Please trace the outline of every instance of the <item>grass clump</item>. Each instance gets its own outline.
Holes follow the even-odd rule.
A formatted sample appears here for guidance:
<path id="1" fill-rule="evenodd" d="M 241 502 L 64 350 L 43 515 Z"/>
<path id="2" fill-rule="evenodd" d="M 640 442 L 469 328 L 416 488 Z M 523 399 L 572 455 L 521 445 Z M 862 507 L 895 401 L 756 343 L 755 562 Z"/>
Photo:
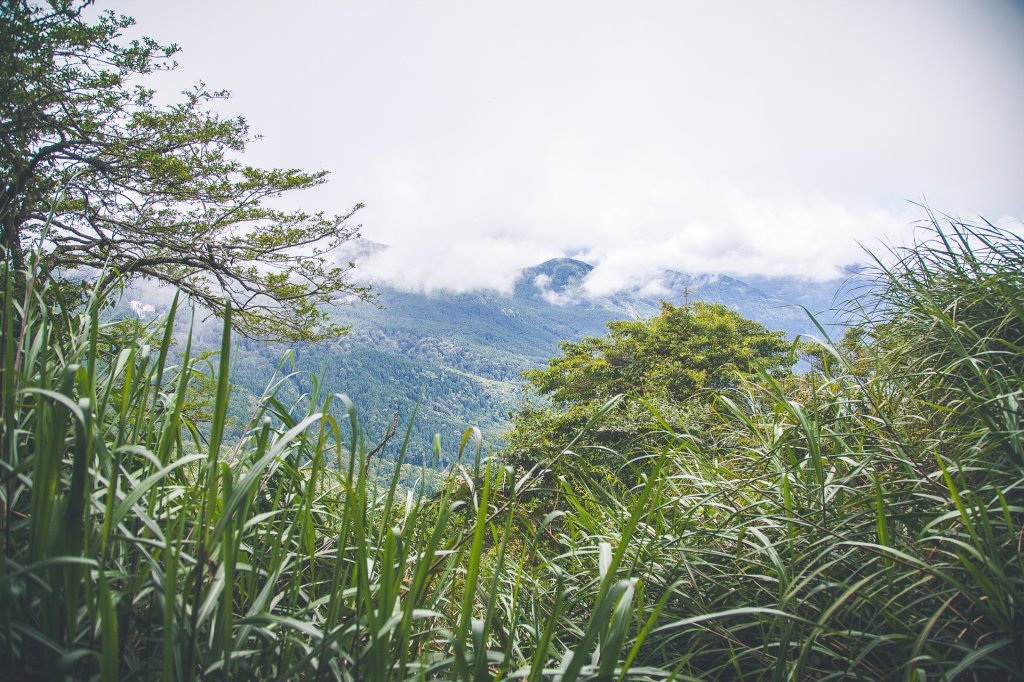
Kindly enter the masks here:
<path id="1" fill-rule="evenodd" d="M 101 321 L 102 300 L 93 298 L 81 311 L 64 308 L 58 293 L 3 268 L 3 455 L 0 461 L 3 553 L 0 565 L 0 661 L 4 670 L 23 678 L 130 679 L 483 679 L 497 675 L 539 679 L 555 669 L 568 681 L 598 669 L 622 672 L 620 652 L 632 638 L 620 621 L 610 625 L 598 616 L 628 608 L 630 586 L 607 578 L 597 593 L 578 566 L 571 580 L 535 542 L 545 523 L 530 533 L 509 533 L 524 482 L 483 456 L 479 431 L 467 430 L 448 484 L 435 496 L 399 485 L 410 436 L 396 449 L 391 485 L 373 486 L 371 454 L 351 401 L 344 395 L 308 395 L 301 412 L 278 401 L 273 380 L 235 445 L 224 442 L 232 348 L 230 310 L 212 380 L 192 352 L 190 334 L 174 349 L 175 302 L 167 319 L 134 338 L 107 339 L 114 326 Z M 197 386 L 211 388 L 209 422 L 198 426 L 188 406 Z M 597 594 L 596 616 L 566 630 L 557 625 L 590 609 Z"/>
<path id="2" fill-rule="evenodd" d="M 879 263 L 873 307 L 843 343 L 817 342 L 807 374 L 747 370 L 713 399 L 702 392 L 698 410 L 672 391 L 627 396 L 633 409 L 646 403 L 651 417 L 631 421 L 657 432 L 619 442 L 616 453 L 596 425 L 622 402 L 612 397 L 552 456 L 548 441 L 531 456 L 522 437 L 512 464 L 484 456 L 479 431 L 468 430 L 440 492 L 400 484 L 403 460 L 423 461 L 424 444 L 395 439 L 390 484 L 376 487 L 374 454 L 348 397 L 313 393 L 292 408 L 277 399 L 273 380 L 236 444 L 224 442 L 232 348 L 229 318 L 213 377 L 201 373 L 188 336 L 174 347 L 175 304 L 166 320 L 133 338 L 111 339 L 97 299 L 78 311 L 61 307 L 58 293 L 4 268 L 1 491 L 4 558 L 0 566 L 0 657 L 5 670 L 27 677 L 198 679 L 668 679 L 1019 679 L 1024 668 L 1024 489 L 1024 304 L 1024 241 L 995 227 L 932 223 L 918 244 Z M 201 427 L 189 401 L 197 386 L 207 386 L 211 406 Z M 596 446 L 611 465 L 578 466 Z M 441 459 L 439 439 L 427 453 Z"/>
<path id="3" fill-rule="evenodd" d="M 991 227 L 932 221 L 915 246 L 878 261 L 872 307 L 843 343 L 818 342 L 812 350 L 815 370 L 800 376 L 774 378 L 766 373 L 717 398 L 718 425 L 698 432 L 663 419 L 663 433 L 674 440 L 630 553 L 633 575 L 642 576 L 648 593 L 659 596 L 660 617 L 637 655 L 646 663 L 701 679 L 1020 679 L 1024 670 L 1024 469 L 1021 401 L 1024 397 L 1024 245 L 1020 236 Z M 614 536 L 638 501 L 600 507 L 607 513 L 569 516 L 578 533 Z"/>

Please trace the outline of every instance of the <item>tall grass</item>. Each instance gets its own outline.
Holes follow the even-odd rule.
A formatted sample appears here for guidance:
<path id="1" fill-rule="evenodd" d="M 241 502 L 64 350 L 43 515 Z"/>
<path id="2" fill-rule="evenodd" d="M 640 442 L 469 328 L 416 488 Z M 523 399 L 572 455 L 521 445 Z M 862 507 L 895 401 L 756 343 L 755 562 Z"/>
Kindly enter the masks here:
<path id="1" fill-rule="evenodd" d="M 1024 242 L 995 228 L 935 223 L 924 240 L 878 271 L 877 306 L 864 322 L 869 341 L 854 350 L 821 341 L 819 370 L 783 381 L 766 375 L 717 401 L 717 422 L 661 423 L 666 446 L 635 454 L 639 478 L 610 491 L 607 476 L 585 485 L 558 482 L 557 509 L 537 509 L 531 493 L 561 466 L 557 459 L 522 473 L 484 456 L 478 431 L 468 430 L 441 492 L 403 491 L 398 484 L 402 460 L 441 447 L 403 441 L 389 447 L 397 463 L 391 484 L 376 486 L 368 474 L 373 450 L 348 396 L 311 394 L 298 408 L 277 400 L 275 376 L 237 444 L 223 441 L 230 385 L 231 327 L 227 318 L 214 381 L 195 382 L 204 365 L 191 351 L 190 335 L 174 339 L 178 305 L 139 338 L 118 338 L 101 316 L 102 299 L 71 310 L 43 283 L 3 270 L 2 458 L 0 462 L 0 671 L 21 677 L 127 679 L 557 680 L 604 679 L 1020 679 L 1024 665 L 1024 440 L 1020 407 L 1024 394 Z M 191 386 L 214 386 L 208 424 L 193 423 L 186 405 Z"/>
<path id="2" fill-rule="evenodd" d="M 511 534 L 518 494 L 533 484 L 483 457 L 478 431 L 467 431 L 448 485 L 437 495 L 398 489 L 399 466 L 413 446 L 408 438 L 390 454 L 398 460 L 391 485 L 377 488 L 366 474 L 371 452 L 352 403 L 345 395 L 309 396 L 305 412 L 282 404 L 275 398 L 275 377 L 237 445 L 224 443 L 232 349 L 230 315 L 225 321 L 209 424 L 192 423 L 185 408 L 187 396 L 202 367 L 192 353 L 190 335 L 175 346 L 176 301 L 165 320 L 136 339 L 115 338 L 100 314 L 106 301 L 92 299 L 81 311 L 64 308 L 57 292 L 29 277 L 21 288 L 7 267 L 3 272 L 2 510 L 3 560 L 0 564 L 0 670 L 18 677 L 128 679 L 490 679 L 494 677 L 579 679 L 598 670 L 625 674 L 624 650 L 636 637 L 627 632 L 633 585 L 596 561 L 598 544 L 583 542 L 558 559 L 546 555 L 537 540 L 547 522 Z M 573 562 L 571 579 L 557 564 Z"/>
<path id="3" fill-rule="evenodd" d="M 690 435 L 683 425 L 663 424 L 676 443 L 629 555 L 648 592 L 662 595 L 661 617 L 638 653 L 645 662 L 704 679 L 1021 679 L 1024 674 L 1024 436 L 1021 407 L 1024 396 L 1024 239 L 993 227 L 932 221 L 916 245 L 877 262 L 873 308 L 862 322 L 872 340 L 851 354 L 822 341 L 820 370 L 781 384 L 766 374 L 742 391 L 719 398 L 720 423 L 712 430 Z M 633 502 L 599 516 L 579 514 L 570 518 L 580 534 L 616 534 Z"/>

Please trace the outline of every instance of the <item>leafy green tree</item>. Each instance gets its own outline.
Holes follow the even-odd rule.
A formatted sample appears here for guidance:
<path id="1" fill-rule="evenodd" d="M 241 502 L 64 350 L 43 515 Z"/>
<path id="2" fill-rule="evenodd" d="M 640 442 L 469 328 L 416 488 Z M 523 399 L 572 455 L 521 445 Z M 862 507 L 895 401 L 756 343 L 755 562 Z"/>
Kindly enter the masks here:
<path id="1" fill-rule="evenodd" d="M 0 0 L 0 243 L 15 269 L 23 270 L 29 248 L 41 243 L 40 277 L 66 281 L 68 272 L 106 272 L 88 285 L 107 290 L 121 275 L 128 280 L 139 277 L 170 283 L 201 304 L 219 313 L 228 299 L 236 310 L 235 325 L 249 336 L 295 339 L 322 338 L 345 330 L 329 321 L 321 306 L 341 298 L 368 298 L 369 290 L 351 283 L 350 264 L 336 263 L 330 254 L 337 245 L 359 235 L 349 220 L 359 205 L 343 215 L 281 211 L 266 205 L 283 194 L 323 184 L 327 173 L 250 167 L 238 159 L 253 137 L 244 118 L 224 117 L 206 108 L 228 94 L 198 85 L 175 104 L 160 106 L 141 80 L 149 73 L 174 67 L 175 45 L 161 45 L 149 39 L 127 40 L 122 35 L 134 20 L 111 12 L 89 19 L 89 0 Z"/>
<path id="2" fill-rule="evenodd" d="M 734 387 L 745 377 L 762 370 L 780 378 L 789 373 L 793 361 L 791 347 L 780 332 L 771 332 L 758 323 L 745 319 L 724 305 L 699 302 L 680 307 L 665 302 L 659 316 L 646 320 L 611 322 L 605 338 L 587 337 L 578 342 L 562 342 L 562 355 L 548 361 L 548 367 L 523 373 L 530 386 L 549 402 L 530 405 L 514 414 L 505 456 L 521 465 L 552 459 L 572 439 L 602 405 L 619 393 L 625 397 L 575 449 L 588 448 L 585 466 L 623 466 L 625 454 L 648 447 L 659 423 L 649 408 L 682 427 L 699 421 L 714 394 Z"/>
<path id="3" fill-rule="evenodd" d="M 546 369 L 529 371 L 524 376 L 543 394 L 549 394 L 558 405 L 608 399 L 616 394 L 642 394 L 663 393 L 679 401 L 702 392 L 723 390 L 735 386 L 739 374 L 747 374 L 759 367 L 777 374 L 786 372 L 789 349 L 780 332 L 770 332 L 758 323 L 745 319 L 724 305 L 698 302 L 680 308 L 663 301 L 660 315 L 649 320 L 617 321 L 608 323 L 609 333 L 605 338 L 588 337 L 578 342 L 560 343 L 563 355 L 550 360 Z"/>

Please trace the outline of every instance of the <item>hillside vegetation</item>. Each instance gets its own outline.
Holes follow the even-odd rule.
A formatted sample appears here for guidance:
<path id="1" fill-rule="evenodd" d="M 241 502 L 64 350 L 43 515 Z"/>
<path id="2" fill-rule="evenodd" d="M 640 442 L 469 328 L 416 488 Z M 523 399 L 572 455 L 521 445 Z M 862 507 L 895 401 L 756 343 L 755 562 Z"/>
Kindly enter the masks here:
<path id="1" fill-rule="evenodd" d="M 335 339 L 287 344 L 237 339 L 231 367 L 232 401 L 228 412 L 232 419 L 225 432 L 236 439 L 271 376 L 289 349 L 289 380 L 278 389 L 283 402 L 295 401 L 312 390 L 311 375 L 315 375 L 322 393 L 342 392 L 358 397 L 360 423 L 370 438 L 379 440 L 389 428 L 397 411 L 404 424 L 418 406 L 412 433 L 413 442 L 428 442 L 440 432 L 446 455 L 454 452 L 468 424 L 479 428 L 489 446 L 499 446 L 523 395 L 522 372 L 542 367 L 559 349 L 559 343 L 603 334 L 607 323 L 658 316 L 663 300 L 681 307 L 695 302 L 718 303 L 772 330 L 784 331 L 789 339 L 816 330 L 798 302 L 817 312 L 826 327 L 836 319 L 827 309 L 840 282 L 819 283 L 805 292 L 780 279 L 764 280 L 757 288 L 725 276 L 687 276 L 677 272 L 654 273 L 657 295 L 633 288 L 604 296 L 590 295 L 584 285 L 594 266 L 577 260 L 559 257 L 521 271 L 511 292 L 480 290 L 457 293 L 449 291 L 404 291 L 373 281 L 377 305 L 361 303 L 333 308 L 334 323 L 350 327 L 350 334 Z M 136 318 L 127 304 L 146 302 L 165 314 L 167 303 L 151 289 L 129 289 L 109 315 Z M 193 336 L 193 349 L 209 353 L 219 349 L 220 323 L 203 312 Z M 180 319 L 174 335 L 180 345 L 188 331 L 187 320 Z M 383 251 L 386 247 L 360 239 L 361 249 Z M 356 272 L 364 262 L 356 253 Z"/>
<path id="2" fill-rule="evenodd" d="M 322 395 L 314 378 L 306 401 L 274 397 L 289 380 L 274 375 L 231 446 L 223 438 L 230 396 L 231 326 L 226 319 L 219 356 L 205 359 L 172 342 L 176 304 L 165 321 L 133 334 L 101 320 L 102 298 L 74 308 L 29 269 L 21 276 L 4 260 L 3 323 L 0 610 L 0 669 L 22 678 L 456 680 L 709 679 L 1021 679 L 1024 656 L 1024 239 L 989 226 L 931 223 L 915 247 L 880 259 L 870 309 L 843 340 L 787 347 L 777 335 L 717 307 L 668 306 L 658 318 L 613 326 L 609 337 L 570 344 L 532 382 L 554 399 L 517 417 L 508 452 L 484 458 L 479 431 L 468 430 L 456 452 L 410 436 L 408 421 L 386 447 L 399 463 L 455 460 L 437 494 L 415 485 L 373 485 L 367 473 L 383 455 L 360 431 L 356 396 Z M 791 372 L 798 350 L 811 371 Z"/>

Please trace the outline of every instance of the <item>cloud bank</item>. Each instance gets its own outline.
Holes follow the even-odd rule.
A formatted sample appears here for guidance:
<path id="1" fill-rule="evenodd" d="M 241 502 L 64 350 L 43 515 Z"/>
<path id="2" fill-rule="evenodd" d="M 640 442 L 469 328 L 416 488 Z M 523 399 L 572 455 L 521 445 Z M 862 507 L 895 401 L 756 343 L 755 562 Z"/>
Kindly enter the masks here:
<path id="1" fill-rule="evenodd" d="M 1024 125 L 1024 5 L 1003 0 L 929 0 L 841 2 L 652 0 L 644 3 L 580 0 L 485 3 L 461 0 L 416 3 L 312 0 L 294 8 L 267 1 L 100 3 L 138 16 L 140 32 L 183 45 L 179 72 L 159 75 L 154 86 L 176 90 L 200 79 L 235 93 L 225 111 L 244 114 L 264 139 L 246 153 L 252 164 L 328 169 L 332 183 L 295 200 L 296 205 L 342 212 L 358 201 L 368 205 L 359 215 L 365 237 L 392 246 L 362 263 L 367 276 L 410 289 L 509 289 L 519 269 L 559 255 L 579 255 L 598 266 L 586 284 L 595 293 L 614 290 L 657 269 L 826 279 L 865 259 L 859 243 L 902 242 L 922 212 L 907 202 L 920 201 L 955 215 L 1024 216 Z"/>
<path id="2" fill-rule="evenodd" d="M 598 296 L 647 284 L 654 274 L 666 269 L 689 273 L 720 273 L 734 275 L 794 276 L 814 280 L 832 280 L 866 259 L 863 246 L 879 246 L 881 237 L 895 243 L 906 243 L 922 210 L 907 203 L 895 209 L 851 208 L 826 197 L 784 200 L 774 197 L 754 197 L 736 190 L 698 180 L 659 176 L 637 186 L 611 184 L 599 193 L 600 206 L 565 200 L 573 190 L 553 182 L 529 202 L 503 212 L 507 220 L 522 227 L 492 231 L 476 224 L 472 207 L 448 212 L 452 220 L 445 231 L 455 239 L 440 241 L 432 230 L 402 235 L 386 250 L 358 264 L 367 277 L 404 288 L 464 290 L 483 287 L 507 291 L 519 270 L 552 257 L 571 256 L 597 266 L 586 281 L 587 291 Z M 680 189 L 675 193 L 665 188 L 674 182 Z"/>

